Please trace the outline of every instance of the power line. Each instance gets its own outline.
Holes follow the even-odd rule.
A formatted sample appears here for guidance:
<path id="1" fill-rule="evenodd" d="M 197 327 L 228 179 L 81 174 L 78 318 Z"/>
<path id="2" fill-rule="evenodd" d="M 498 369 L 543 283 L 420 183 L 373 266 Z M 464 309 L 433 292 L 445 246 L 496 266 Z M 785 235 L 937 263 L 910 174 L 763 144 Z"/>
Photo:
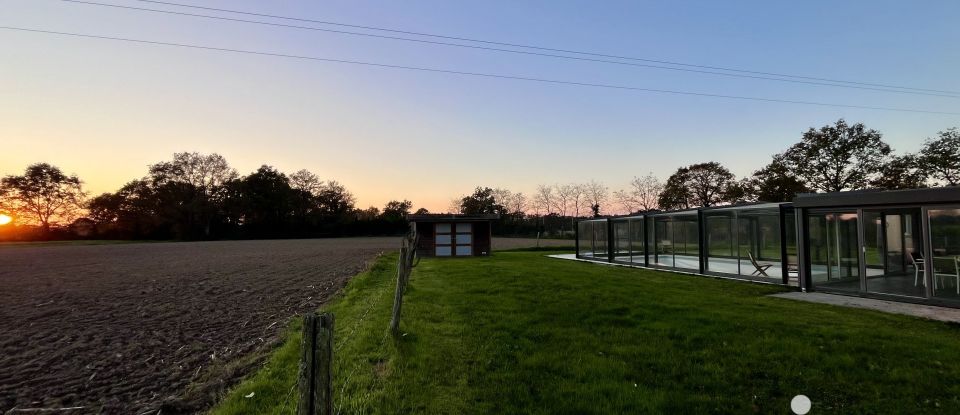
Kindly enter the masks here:
<path id="1" fill-rule="evenodd" d="M 609 58 L 647 62 L 716 70 L 802 79 L 877 87 L 931 92 L 949 94 L 960 94 L 960 91 L 943 90 L 908 87 L 885 84 L 850 81 L 808 76 L 796 75 L 714 66 L 693 64 L 678 62 L 600 53 L 513 43 L 501 42 L 470 38 L 394 29 L 372 26 L 359 25 L 319 20 L 250 12 L 155 0 L 133 0 L 141 2 L 238 14 L 312 23 L 413 35 L 513 47 Z"/>
<path id="2" fill-rule="evenodd" d="M 106 40 L 145 44 L 160 45 L 244 54 L 268 56 L 317 61 L 426 72 L 451 74 L 478 77 L 517 80 L 553 84 L 558 84 L 635 91 L 729 99 L 835 107 L 890 111 L 950 115 L 960 115 L 960 113 L 952 112 L 899 108 L 866 106 L 756 97 L 717 94 L 636 87 L 608 84 L 557 80 L 519 76 L 420 67 L 316 57 L 269 52 L 245 50 L 197 45 L 115 37 L 4 26 L 0 26 L 0 29 Z"/>
<path id="3" fill-rule="evenodd" d="M 912 91 L 862 86 L 820 82 L 721 72 L 625 62 L 600 59 L 560 55 L 462 44 L 392 36 L 372 34 L 285 24 L 190 13 L 111 4 L 80 0 L 60 0 L 65 2 L 167 14 L 211 19 L 227 21 L 316 31 L 350 35 L 431 44 L 483 50 L 582 61 L 667 70 L 732 77 L 775 81 L 813 85 L 847 88 L 906 94 L 925 95 L 958 99 L 960 96 L 936 93 Z"/>

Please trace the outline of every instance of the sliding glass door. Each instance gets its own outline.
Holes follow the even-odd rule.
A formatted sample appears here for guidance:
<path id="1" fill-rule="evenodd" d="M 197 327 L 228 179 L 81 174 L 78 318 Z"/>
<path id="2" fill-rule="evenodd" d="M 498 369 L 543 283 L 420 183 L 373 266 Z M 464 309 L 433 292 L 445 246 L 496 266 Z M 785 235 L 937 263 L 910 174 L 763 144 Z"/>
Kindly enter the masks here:
<path id="1" fill-rule="evenodd" d="M 874 210 L 863 210 L 864 231 L 865 283 L 867 292 L 918 297 L 925 297 L 925 285 L 923 275 L 912 265 L 922 257 L 922 248 L 919 233 L 921 229 L 919 208 L 910 208 L 906 209 Z"/>
<path id="2" fill-rule="evenodd" d="M 860 292 L 860 264 L 858 248 L 858 217 L 856 212 L 825 212 L 823 213 L 811 213 L 808 219 L 810 251 L 811 277 L 813 285 L 817 289 L 851 292 Z"/>

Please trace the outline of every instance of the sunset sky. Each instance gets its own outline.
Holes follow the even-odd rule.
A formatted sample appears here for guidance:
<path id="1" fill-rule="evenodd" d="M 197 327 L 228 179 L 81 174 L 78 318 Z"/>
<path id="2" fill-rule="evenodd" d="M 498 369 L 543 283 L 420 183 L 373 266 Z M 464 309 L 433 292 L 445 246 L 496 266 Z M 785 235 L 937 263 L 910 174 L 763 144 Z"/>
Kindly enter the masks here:
<path id="1" fill-rule="evenodd" d="M 897 151 L 917 151 L 924 139 L 960 123 L 960 116 L 760 102 L 486 78 L 120 42 L 0 29 L 0 175 L 19 173 L 31 162 L 47 161 L 80 176 L 93 194 L 112 190 L 146 173 L 146 167 L 181 151 L 220 152 L 243 175 L 266 163 L 288 173 L 304 168 L 347 185 L 363 207 L 405 198 L 433 211 L 445 210 L 451 199 L 480 185 L 533 193 L 536 185 L 597 180 L 615 189 L 624 187 L 632 176 L 652 172 L 664 178 L 679 166 L 713 159 L 746 176 L 800 138 L 802 131 L 844 118 L 878 130 Z M 659 2 L 454 1 L 180 1 L 189 4 L 402 30 L 705 65 L 960 92 L 960 24 L 960 1 Z M 738 78 L 539 57 L 169 15 L 50 0 L 3 0 L 0 26 L 35 29 L 450 70 L 705 93 L 960 113 L 960 99 Z M 106 3 L 355 31 L 363 30 L 196 10 L 129 0 L 102 0 Z"/>

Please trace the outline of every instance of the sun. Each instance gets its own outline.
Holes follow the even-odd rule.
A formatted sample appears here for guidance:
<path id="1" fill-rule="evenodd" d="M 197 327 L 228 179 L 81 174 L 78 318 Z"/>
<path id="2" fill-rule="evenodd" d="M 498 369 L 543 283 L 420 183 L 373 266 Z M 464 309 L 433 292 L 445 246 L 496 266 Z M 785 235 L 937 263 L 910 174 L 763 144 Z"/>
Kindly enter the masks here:
<path id="1" fill-rule="evenodd" d="M 12 222 L 13 218 L 9 216 L 4 214 L 0 214 L 0 226 L 10 224 L 8 223 Z"/>

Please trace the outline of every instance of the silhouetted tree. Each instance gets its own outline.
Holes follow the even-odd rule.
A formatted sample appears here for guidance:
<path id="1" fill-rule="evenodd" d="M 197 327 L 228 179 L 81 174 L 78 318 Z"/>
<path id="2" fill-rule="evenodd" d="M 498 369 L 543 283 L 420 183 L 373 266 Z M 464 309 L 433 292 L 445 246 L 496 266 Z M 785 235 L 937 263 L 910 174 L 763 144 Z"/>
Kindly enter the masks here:
<path id="1" fill-rule="evenodd" d="M 316 197 L 320 213 L 325 216 L 342 216 L 354 209 L 355 199 L 353 195 L 343 185 L 336 181 L 328 181 L 322 185 Z"/>
<path id="2" fill-rule="evenodd" d="M 420 208 L 413 214 L 420 215 L 428 214 L 430 213 L 428 209 L 424 208 Z"/>
<path id="3" fill-rule="evenodd" d="M 594 217 L 599 217 L 601 213 L 601 208 L 605 206 L 609 198 L 608 188 L 601 183 L 591 180 L 591 181 L 582 185 L 583 193 L 585 199 L 591 212 Z"/>
<path id="4" fill-rule="evenodd" d="M 731 198 L 731 186 L 735 184 L 735 176 L 717 162 L 709 162 L 695 164 L 680 168 L 669 178 L 658 200 L 660 207 L 666 209 L 683 209 L 693 207 L 707 207 L 736 201 L 735 197 Z"/>
<path id="5" fill-rule="evenodd" d="M 160 200 L 161 214 L 176 222 L 177 233 L 182 237 L 202 236 L 207 238 L 211 237 L 211 227 L 220 210 L 227 193 L 226 184 L 237 178 L 237 173 L 220 154 L 204 154 L 183 152 L 174 154 L 173 160 L 159 163 L 149 166 L 149 175 L 151 183 Z"/>
<path id="6" fill-rule="evenodd" d="M 89 217 L 113 237 L 130 238 L 154 237 L 159 239 L 172 237 L 173 223 L 164 221 L 164 217 L 160 213 L 161 209 L 157 195 L 149 181 L 140 179 L 132 181 L 124 185 L 116 193 L 104 193 L 92 199 L 88 204 Z"/>
<path id="7" fill-rule="evenodd" d="M 921 170 L 925 172 L 929 177 L 940 181 L 950 186 L 960 185 L 960 131 L 956 128 L 951 128 L 944 131 L 939 131 L 937 139 L 927 139 L 920 152 L 917 162 Z"/>
<path id="8" fill-rule="evenodd" d="M 16 212 L 22 216 L 33 218 L 42 228 L 44 235 L 49 235 L 51 225 L 60 222 L 69 222 L 76 218 L 78 211 L 82 208 L 84 199 L 86 195 L 83 190 L 81 180 L 75 175 L 64 174 L 60 169 L 47 163 L 37 163 L 27 167 L 23 175 L 9 175 L 0 180 L 0 184 L 3 188 L 4 202 L 6 208 Z"/>
<path id="9" fill-rule="evenodd" d="M 791 202 L 797 194 L 810 192 L 809 188 L 798 178 L 784 161 L 782 155 L 776 155 L 771 163 L 759 170 L 755 171 L 749 181 L 748 190 L 753 200 L 768 202 Z"/>
<path id="10" fill-rule="evenodd" d="M 691 203 L 692 195 L 687 185 L 689 168 L 681 167 L 667 179 L 663 189 L 658 197 L 658 205 L 660 209 L 667 210 L 676 210 L 687 209 L 691 207 Z"/>
<path id="11" fill-rule="evenodd" d="M 854 190 L 866 188 L 873 177 L 878 174 L 891 152 L 891 148 L 883 142 L 880 132 L 867 128 L 861 123 L 850 125 L 840 118 L 834 125 L 826 125 L 817 130 L 812 128 L 803 134 L 802 140 L 788 149 L 783 155 L 783 160 L 792 173 L 812 189 L 824 192 L 837 192 L 845 190 Z"/>
<path id="12" fill-rule="evenodd" d="M 282 234 L 294 213 L 294 205 L 298 192 L 290 186 L 289 179 L 282 173 L 270 166 L 263 165 L 256 171 L 230 184 L 233 190 L 231 204 L 235 206 L 234 213 L 239 215 L 238 222 L 245 226 L 247 231 L 259 236 L 276 236 Z"/>
<path id="13" fill-rule="evenodd" d="M 504 206 L 497 203 L 493 194 L 493 189 L 486 187 L 477 187 L 472 195 L 463 197 L 460 204 L 460 212 L 464 214 L 494 214 L 504 212 Z"/>
<path id="14" fill-rule="evenodd" d="M 615 195 L 620 203 L 628 212 L 653 210 L 658 208 L 658 199 L 664 188 L 664 184 L 655 176 L 649 172 L 645 177 L 634 177 L 626 190 L 615 192 Z"/>
<path id="15" fill-rule="evenodd" d="M 380 216 L 387 221 L 404 221 L 412 206 L 412 202 L 405 200 L 401 201 L 391 200 L 385 206 Z"/>
<path id="16" fill-rule="evenodd" d="M 871 180 L 870 185 L 871 187 L 890 190 L 919 188 L 926 187 L 926 183 L 928 179 L 927 173 L 922 168 L 918 156 L 911 154 L 904 154 L 904 155 L 892 157 L 880 167 L 879 174 Z"/>

